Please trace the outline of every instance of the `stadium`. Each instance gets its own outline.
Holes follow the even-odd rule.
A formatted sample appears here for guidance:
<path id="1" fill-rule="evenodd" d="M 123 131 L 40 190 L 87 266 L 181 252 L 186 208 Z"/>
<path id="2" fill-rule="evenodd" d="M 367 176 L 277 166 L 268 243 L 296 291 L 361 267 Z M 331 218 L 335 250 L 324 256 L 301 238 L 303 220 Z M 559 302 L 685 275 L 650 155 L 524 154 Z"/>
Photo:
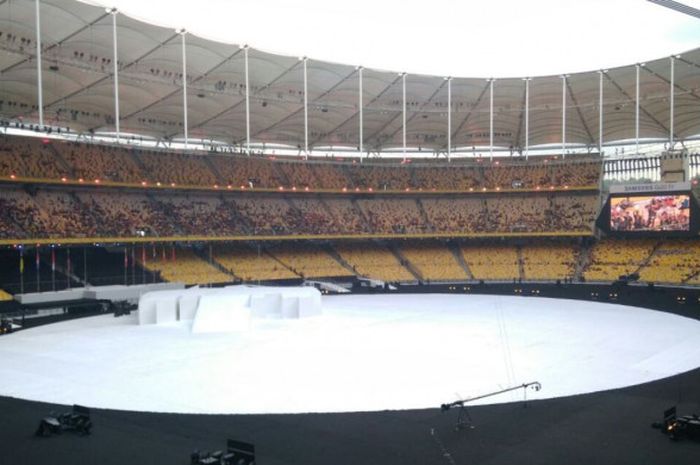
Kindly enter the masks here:
<path id="1" fill-rule="evenodd" d="M 680 414 L 700 413 L 700 47 L 603 69 L 521 77 L 461 77 L 394 71 L 266 51 L 251 44 L 231 44 L 137 18 L 115 8 L 72 0 L 7 0 L 0 3 L 0 393 L 2 463 L 56 463 L 328 464 L 699 463 L 700 450 L 690 428 L 668 438 L 651 428 L 675 407 Z M 676 1 L 639 2 L 669 14 L 700 18 L 700 11 Z"/>

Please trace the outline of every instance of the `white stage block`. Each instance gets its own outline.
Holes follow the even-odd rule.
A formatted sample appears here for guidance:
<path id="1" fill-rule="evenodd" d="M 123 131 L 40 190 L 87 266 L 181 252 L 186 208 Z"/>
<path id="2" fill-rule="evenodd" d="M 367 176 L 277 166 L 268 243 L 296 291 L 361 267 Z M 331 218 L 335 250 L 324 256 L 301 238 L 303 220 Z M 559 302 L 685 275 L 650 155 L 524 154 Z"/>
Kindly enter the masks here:
<path id="1" fill-rule="evenodd" d="M 156 324 L 171 323 L 177 321 L 177 303 L 175 298 L 170 298 L 165 300 L 161 300 L 156 303 Z"/>
<path id="2" fill-rule="evenodd" d="M 199 303 L 200 295 L 183 295 L 178 298 L 179 320 L 193 320 L 195 317 Z"/>
<path id="3" fill-rule="evenodd" d="M 321 315 L 322 310 L 321 296 L 319 292 L 318 295 L 311 294 L 306 296 L 302 296 L 298 297 L 298 307 L 299 309 L 298 318 L 303 318 Z"/>
<path id="4" fill-rule="evenodd" d="M 244 331 L 250 329 L 251 313 L 250 308 L 246 306 L 247 299 L 247 295 L 205 295 L 200 298 L 197 312 L 192 327 L 192 333 L 204 333 L 223 332 Z"/>
<path id="5" fill-rule="evenodd" d="M 273 293 L 267 293 L 260 295 L 252 295 L 250 299 L 250 307 L 255 318 L 282 318 L 281 305 L 281 295 L 278 291 Z"/>
<path id="6" fill-rule="evenodd" d="M 139 301 L 138 310 L 138 319 L 140 325 L 152 324 L 156 324 L 156 306 L 157 300 L 154 298 L 150 298 L 146 295 L 141 297 Z"/>
<path id="7" fill-rule="evenodd" d="M 299 319 L 299 297 L 293 296 L 294 297 L 284 296 L 282 298 L 281 310 L 282 318 L 287 319 Z"/>

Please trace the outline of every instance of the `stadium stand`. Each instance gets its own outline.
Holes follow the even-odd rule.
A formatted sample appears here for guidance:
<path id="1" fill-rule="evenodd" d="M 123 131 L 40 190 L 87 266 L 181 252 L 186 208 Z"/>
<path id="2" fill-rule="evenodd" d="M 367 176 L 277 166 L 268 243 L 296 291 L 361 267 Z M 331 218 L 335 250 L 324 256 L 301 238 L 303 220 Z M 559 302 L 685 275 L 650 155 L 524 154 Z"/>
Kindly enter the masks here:
<path id="1" fill-rule="evenodd" d="M 551 243 L 547 244 L 534 244 L 522 246 L 520 250 L 522 261 L 524 274 L 523 279 L 528 280 L 553 280 L 569 278 L 573 278 L 577 259 L 577 247 L 573 245 Z"/>
<path id="2" fill-rule="evenodd" d="M 471 245 L 462 245 L 461 250 L 467 264 L 475 279 L 484 280 L 511 280 L 520 278 L 518 253 L 515 246 L 505 245 L 486 244 L 482 245 L 473 244 Z"/>
<path id="3" fill-rule="evenodd" d="M 134 184 L 196 186 L 211 188 L 216 185 L 275 190 L 285 188 L 340 191 L 344 188 L 379 191 L 431 190 L 444 191 L 477 191 L 481 189 L 523 189 L 579 187 L 598 188 L 602 162 L 594 159 L 574 163 L 551 161 L 550 157 L 532 157 L 529 161 L 485 163 L 482 158 L 477 162 L 455 162 L 448 166 L 438 163 L 406 164 L 333 162 L 288 160 L 283 157 L 209 153 L 204 155 L 193 155 L 170 151 L 120 147 L 82 142 L 68 142 L 57 140 L 4 135 L 0 140 L 0 176 L 57 180 L 93 182 L 97 180 Z"/>
<path id="4" fill-rule="evenodd" d="M 681 239 L 671 241 L 665 240 L 655 249 L 651 258 L 647 264 L 640 269 L 640 280 L 647 282 L 664 283 L 683 283 L 700 271 L 700 242 L 696 239 Z"/>
<path id="5" fill-rule="evenodd" d="M 591 251 L 591 260 L 583 275 L 586 281 L 613 281 L 624 275 L 629 275 L 639 270 L 652 253 L 658 241 L 651 239 L 621 239 L 605 238 L 596 243 Z"/>
<path id="6" fill-rule="evenodd" d="M 367 243 L 363 244 L 346 244 L 338 245 L 336 249 L 343 259 L 350 264 L 357 275 L 380 280 L 393 282 L 398 281 L 413 281 L 416 279 L 385 246 L 374 243 Z"/>
<path id="7" fill-rule="evenodd" d="M 238 245 L 230 245 L 222 244 L 213 247 L 213 259 L 219 264 L 230 272 L 234 276 L 247 282 L 252 282 L 262 280 L 297 279 L 300 276 L 289 269 L 279 261 L 269 254 L 261 247 L 256 249 Z"/>
<path id="8" fill-rule="evenodd" d="M 1 289 L 0 290 L 0 301 L 9 301 L 13 300 L 13 296 L 5 291 Z"/>
<path id="9" fill-rule="evenodd" d="M 338 277 L 345 276 L 353 276 L 352 272 L 343 266 L 330 255 L 322 246 L 299 243 L 292 244 L 281 244 L 275 247 L 269 249 L 270 254 L 294 273 L 304 278 Z"/>
<path id="10" fill-rule="evenodd" d="M 73 174 L 61 164 L 50 143 L 44 143 L 40 138 L 18 137 L 4 135 L 0 137 L 0 176 L 13 176 L 29 178 L 40 178 L 59 179 Z"/>
<path id="11" fill-rule="evenodd" d="M 234 281 L 233 277 L 221 271 L 197 255 L 192 249 L 186 248 L 177 249 L 174 257 L 166 253 L 161 255 L 156 248 L 141 247 L 141 254 L 137 254 L 137 259 L 141 266 L 154 273 L 161 279 L 172 282 L 181 282 L 185 284 L 205 284 L 224 283 Z"/>
<path id="12" fill-rule="evenodd" d="M 406 245 L 400 244 L 400 250 L 402 254 L 412 265 L 416 267 L 423 279 L 430 281 L 441 281 L 462 280 L 469 279 L 466 271 L 457 260 L 446 244 L 437 242 L 428 241 L 426 242 L 414 242 Z"/>
<path id="13" fill-rule="evenodd" d="M 60 156 L 72 167 L 72 176 L 89 181 L 99 180 L 129 183 L 140 183 L 148 178 L 129 152 L 125 149 L 94 144 L 67 142 L 53 142 L 52 145 Z"/>

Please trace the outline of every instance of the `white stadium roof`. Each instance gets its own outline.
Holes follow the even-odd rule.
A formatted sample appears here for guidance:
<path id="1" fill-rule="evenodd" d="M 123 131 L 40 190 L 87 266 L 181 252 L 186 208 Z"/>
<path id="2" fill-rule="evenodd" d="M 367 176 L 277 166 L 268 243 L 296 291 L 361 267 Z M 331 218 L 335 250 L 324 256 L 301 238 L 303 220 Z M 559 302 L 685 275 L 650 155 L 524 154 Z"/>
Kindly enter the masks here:
<path id="1" fill-rule="evenodd" d="M 42 75 L 45 124 L 70 127 L 74 131 L 114 132 L 113 16 L 103 8 L 69 0 L 41 0 Z M 183 138 L 182 36 L 176 30 L 148 24 L 119 13 L 116 18 L 118 43 L 120 132 L 172 139 Z M 599 145 L 599 71 L 567 74 L 563 93 L 562 76 L 534 76 L 529 82 L 529 118 L 525 118 L 526 81 L 521 78 L 497 79 L 493 87 L 493 142 L 497 147 L 524 147 L 528 119 L 528 141 L 530 147 L 562 143 L 562 100 L 566 101 L 566 144 Z M 239 144 L 246 140 L 244 48 L 185 34 L 189 137 Z M 252 142 L 304 147 L 304 62 L 297 57 L 273 54 L 249 48 L 250 134 Z M 34 0 L 0 0 L 0 115 L 8 119 L 38 120 L 35 8 Z M 357 147 L 359 143 L 359 71 L 358 67 L 309 59 L 307 63 L 308 112 L 308 141 L 310 147 Z M 365 149 L 379 150 L 403 146 L 403 99 L 402 76 L 398 73 L 363 68 L 363 138 Z M 441 151 L 447 147 L 448 81 L 442 76 L 406 75 L 406 146 Z M 482 78 L 452 78 L 451 83 L 451 144 L 453 148 L 490 145 L 490 83 Z M 640 66 L 639 132 L 642 139 L 668 139 L 671 125 L 671 58 L 663 57 Z M 635 139 L 636 65 L 608 69 L 603 75 L 603 142 Z M 700 48 L 683 53 L 674 60 L 674 103 L 673 126 L 676 139 L 685 139 L 700 134 Z"/>

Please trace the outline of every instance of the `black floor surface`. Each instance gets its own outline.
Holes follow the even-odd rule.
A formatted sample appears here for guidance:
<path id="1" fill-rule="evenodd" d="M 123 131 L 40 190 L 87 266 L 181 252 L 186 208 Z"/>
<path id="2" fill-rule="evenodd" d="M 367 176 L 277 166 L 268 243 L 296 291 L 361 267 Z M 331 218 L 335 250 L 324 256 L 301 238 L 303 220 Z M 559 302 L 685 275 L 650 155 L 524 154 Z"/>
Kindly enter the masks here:
<path id="1" fill-rule="evenodd" d="M 94 433 L 89 437 L 81 437 L 67 433 L 49 438 L 36 438 L 32 435 L 40 419 L 52 410 L 63 411 L 68 407 L 0 397 L 0 464 L 116 464 L 187 464 L 192 449 L 223 449 L 228 437 L 255 443 L 259 465 L 445 464 L 622 464 L 636 465 L 643 464 L 700 465 L 700 443 L 687 441 L 674 442 L 649 426 L 667 407 L 677 404 L 680 413 L 700 412 L 700 373 L 699 369 L 660 381 L 612 391 L 541 401 L 474 407 L 469 409 L 475 428 L 454 432 L 457 411 L 442 412 L 438 409 L 364 413 L 274 415 L 192 415 L 93 410 Z"/>

